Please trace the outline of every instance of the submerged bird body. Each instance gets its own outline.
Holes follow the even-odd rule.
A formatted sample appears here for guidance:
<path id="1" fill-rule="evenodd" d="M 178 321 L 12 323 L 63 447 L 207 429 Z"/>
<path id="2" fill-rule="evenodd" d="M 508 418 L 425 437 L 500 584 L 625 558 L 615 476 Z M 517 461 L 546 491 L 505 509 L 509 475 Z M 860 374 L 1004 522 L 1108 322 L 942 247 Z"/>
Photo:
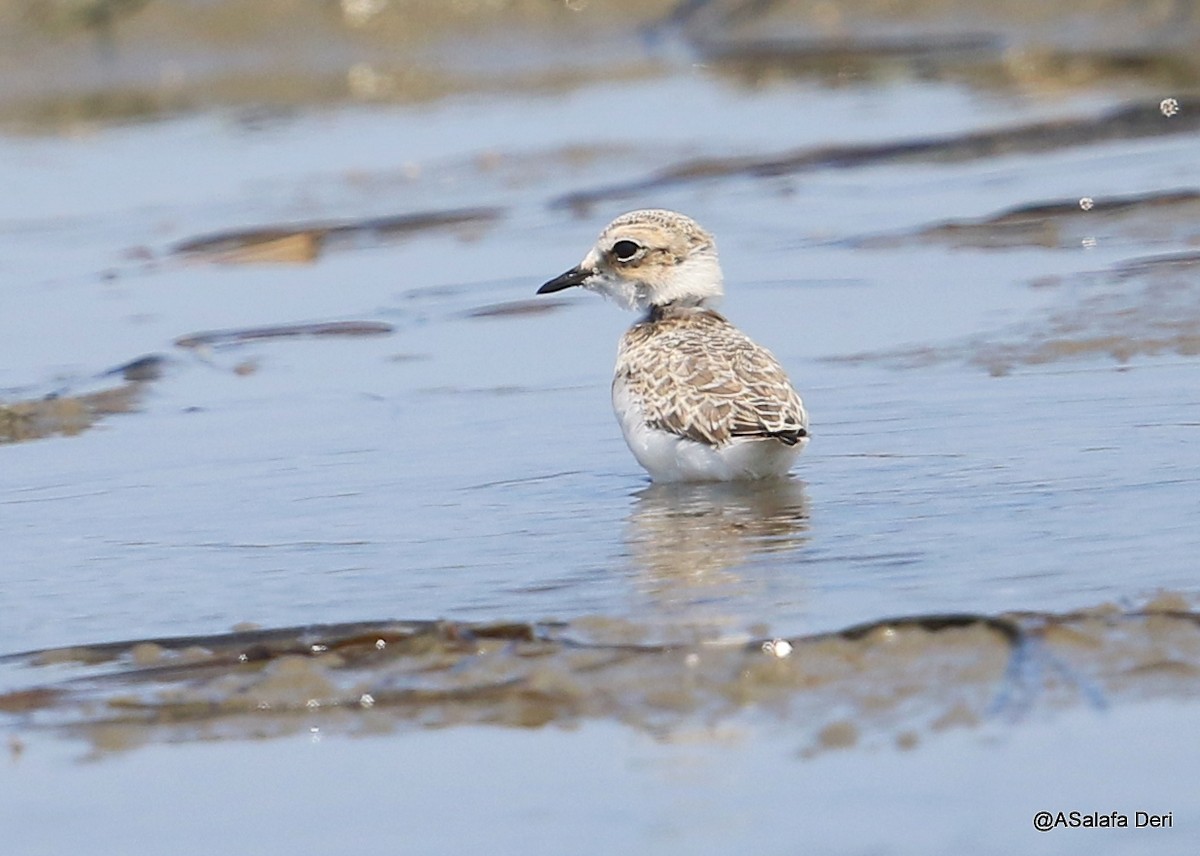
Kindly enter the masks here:
<path id="1" fill-rule="evenodd" d="M 726 481 L 784 476 L 807 441 L 807 416 L 801 401 L 777 360 L 710 307 L 724 292 L 713 238 L 693 221 L 674 212 L 649 210 L 622 215 L 605 229 L 595 247 L 579 266 L 542 286 L 540 294 L 576 285 L 610 296 L 626 307 L 643 310 L 645 316 L 621 338 L 612 390 L 614 408 L 629 448 L 654 481 Z"/>

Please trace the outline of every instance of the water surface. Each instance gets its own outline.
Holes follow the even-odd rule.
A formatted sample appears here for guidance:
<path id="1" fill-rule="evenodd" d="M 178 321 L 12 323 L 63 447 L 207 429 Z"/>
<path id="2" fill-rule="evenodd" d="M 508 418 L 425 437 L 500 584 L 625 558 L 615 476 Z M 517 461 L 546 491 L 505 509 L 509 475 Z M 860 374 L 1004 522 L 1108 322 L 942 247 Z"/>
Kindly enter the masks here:
<path id="1" fill-rule="evenodd" d="M 1152 59 L 1131 67 L 1107 60 L 1112 32 L 1064 20 L 1027 33 L 1003 14 L 979 27 L 1030 51 L 1022 63 L 982 42 L 946 51 L 945 30 L 922 19 L 892 21 L 908 42 L 878 41 L 870 10 L 847 17 L 848 54 L 781 38 L 770 53 L 749 36 L 770 21 L 713 30 L 717 3 L 679 29 L 643 30 L 612 16 L 538 19 L 516 3 L 505 32 L 529 46 L 520 63 L 469 15 L 405 55 L 456 82 L 402 74 L 350 34 L 273 96 L 251 63 L 241 96 L 203 73 L 141 80 L 131 71 L 190 4 L 156 4 L 117 20 L 110 35 L 62 23 L 61 46 L 116 38 L 80 63 L 111 63 L 110 100 L 89 101 L 69 70 L 36 72 L 0 105 L 0 307 L 0 440 L 0 491 L 5 554 L 0 653 L 347 621 L 598 622 L 644 644 L 798 640 L 895 616 L 1134 613 L 1166 592 L 1174 615 L 1190 616 L 1196 592 L 1200 307 L 1196 287 L 1194 76 L 1171 48 L 1144 48 L 1145 19 L 1117 36 Z M 1034 809 L 1175 811 L 1176 828 L 1103 837 L 1105 848 L 1181 849 L 1196 824 L 1184 735 L 1200 656 L 1185 636 L 1130 666 L 1121 619 L 1096 631 L 1116 678 L 1092 692 L 1078 661 L 1023 677 L 1034 700 L 1015 714 L 989 706 L 1012 682 L 1006 671 L 954 678 L 981 706 L 967 719 L 929 681 L 884 729 L 850 704 L 851 692 L 897 699 L 905 693 L 871 673 L 816 698 L 786 693 L 768 718 L 752 703 L 715 718 L 689 707 L 658 729 L 602 713 L 537 724 L 381 729 L 352 709 L 249 743 L 270 721 L 226 732 L 154 730 L 108 742 L 98 732 L 121 703 L 105 689 L 93 709 L 9 700 L 0 722 L 12 745 L 0 777 L 19 786 L 4 807 L 22 853 L 81 847 L 81 805 L 120 853 L 137 803 L 158 799 L 162 818 L 226 816 L 249 798 L 239 775 L 265 769 L 286 786 L 261 809 L 295 834 L 277 841 L 248 813 L 222 831 L 163 827 L 174 848 L 281 850 L 288 839 L 338 847 L 394 842 L 397 816 L 413 842 L 514 847 L 577 836 L 639 852 L 792 852 L 801 839 L 835 852 L 1093 850 L 1100 833 L 1031 831 Z M 586 293 L 534 302 L 537 285 L 578 261 L 611 216 L 642 205 L 682 209 L 716 234 L 729 285 L 724 311 L 787 365 L 812 414 L 813 439 L 788 483 L 770 488 L 653 488 L 624 447 L 607 398 L 616 340 L 631 319 Z M 4 691 L 65 690 L 110 666 L 14 659 L 0 667 Z M 352 322 L 342 335 L 262 335 L 261 327 Z M 962 669 L 985 649 L 919 651 L 900 671 L 946 656 Z M 127 85 L 144 94 L 134 121 L 118 95 Z M 303 711 L 312 689 L 300 681 L 287 696 Z"/>

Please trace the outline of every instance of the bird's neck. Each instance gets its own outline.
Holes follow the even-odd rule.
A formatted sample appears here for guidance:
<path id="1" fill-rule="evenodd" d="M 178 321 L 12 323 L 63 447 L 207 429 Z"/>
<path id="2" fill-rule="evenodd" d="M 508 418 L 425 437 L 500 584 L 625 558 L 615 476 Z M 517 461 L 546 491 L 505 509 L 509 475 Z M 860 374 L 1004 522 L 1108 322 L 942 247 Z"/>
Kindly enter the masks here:
<path id="1" fill-rule="evenodd" d="M 679 318 L 694 315 L 705 314 L 717 315 L 704 298 L 698 299 L 677 300 L 659 304 L 650 305 L 643 320 L 653 323 L 672 318 Z"/>

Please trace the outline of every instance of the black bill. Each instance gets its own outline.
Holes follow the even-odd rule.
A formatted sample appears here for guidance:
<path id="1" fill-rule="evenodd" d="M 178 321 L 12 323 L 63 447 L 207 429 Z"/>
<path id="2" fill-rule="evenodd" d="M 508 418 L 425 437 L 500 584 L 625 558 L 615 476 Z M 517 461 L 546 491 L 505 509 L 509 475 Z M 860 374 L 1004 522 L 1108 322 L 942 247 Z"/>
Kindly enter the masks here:
<path id="1" fill-rule="evenodd" d="M 556 292 L 574 286 L 580 286 L 593 275 L 594 271 L 579 267 L 575 267 L 545 283 L 537 290 L 537 294 L 546 294 Z"/>

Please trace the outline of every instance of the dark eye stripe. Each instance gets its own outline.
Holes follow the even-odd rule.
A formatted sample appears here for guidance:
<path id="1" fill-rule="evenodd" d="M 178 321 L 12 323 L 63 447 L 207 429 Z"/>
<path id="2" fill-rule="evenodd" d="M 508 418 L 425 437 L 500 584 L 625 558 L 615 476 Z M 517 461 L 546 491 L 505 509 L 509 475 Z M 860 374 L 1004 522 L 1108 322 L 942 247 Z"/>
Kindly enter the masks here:
<path id="1" fill-rule="evenodd" d="M 613 246 L 611 251 L 616 260 L 621 261 L 629 261 L 637 255 L 641 248 L 636 242 L 629 240 L 618 240 Z"/>

